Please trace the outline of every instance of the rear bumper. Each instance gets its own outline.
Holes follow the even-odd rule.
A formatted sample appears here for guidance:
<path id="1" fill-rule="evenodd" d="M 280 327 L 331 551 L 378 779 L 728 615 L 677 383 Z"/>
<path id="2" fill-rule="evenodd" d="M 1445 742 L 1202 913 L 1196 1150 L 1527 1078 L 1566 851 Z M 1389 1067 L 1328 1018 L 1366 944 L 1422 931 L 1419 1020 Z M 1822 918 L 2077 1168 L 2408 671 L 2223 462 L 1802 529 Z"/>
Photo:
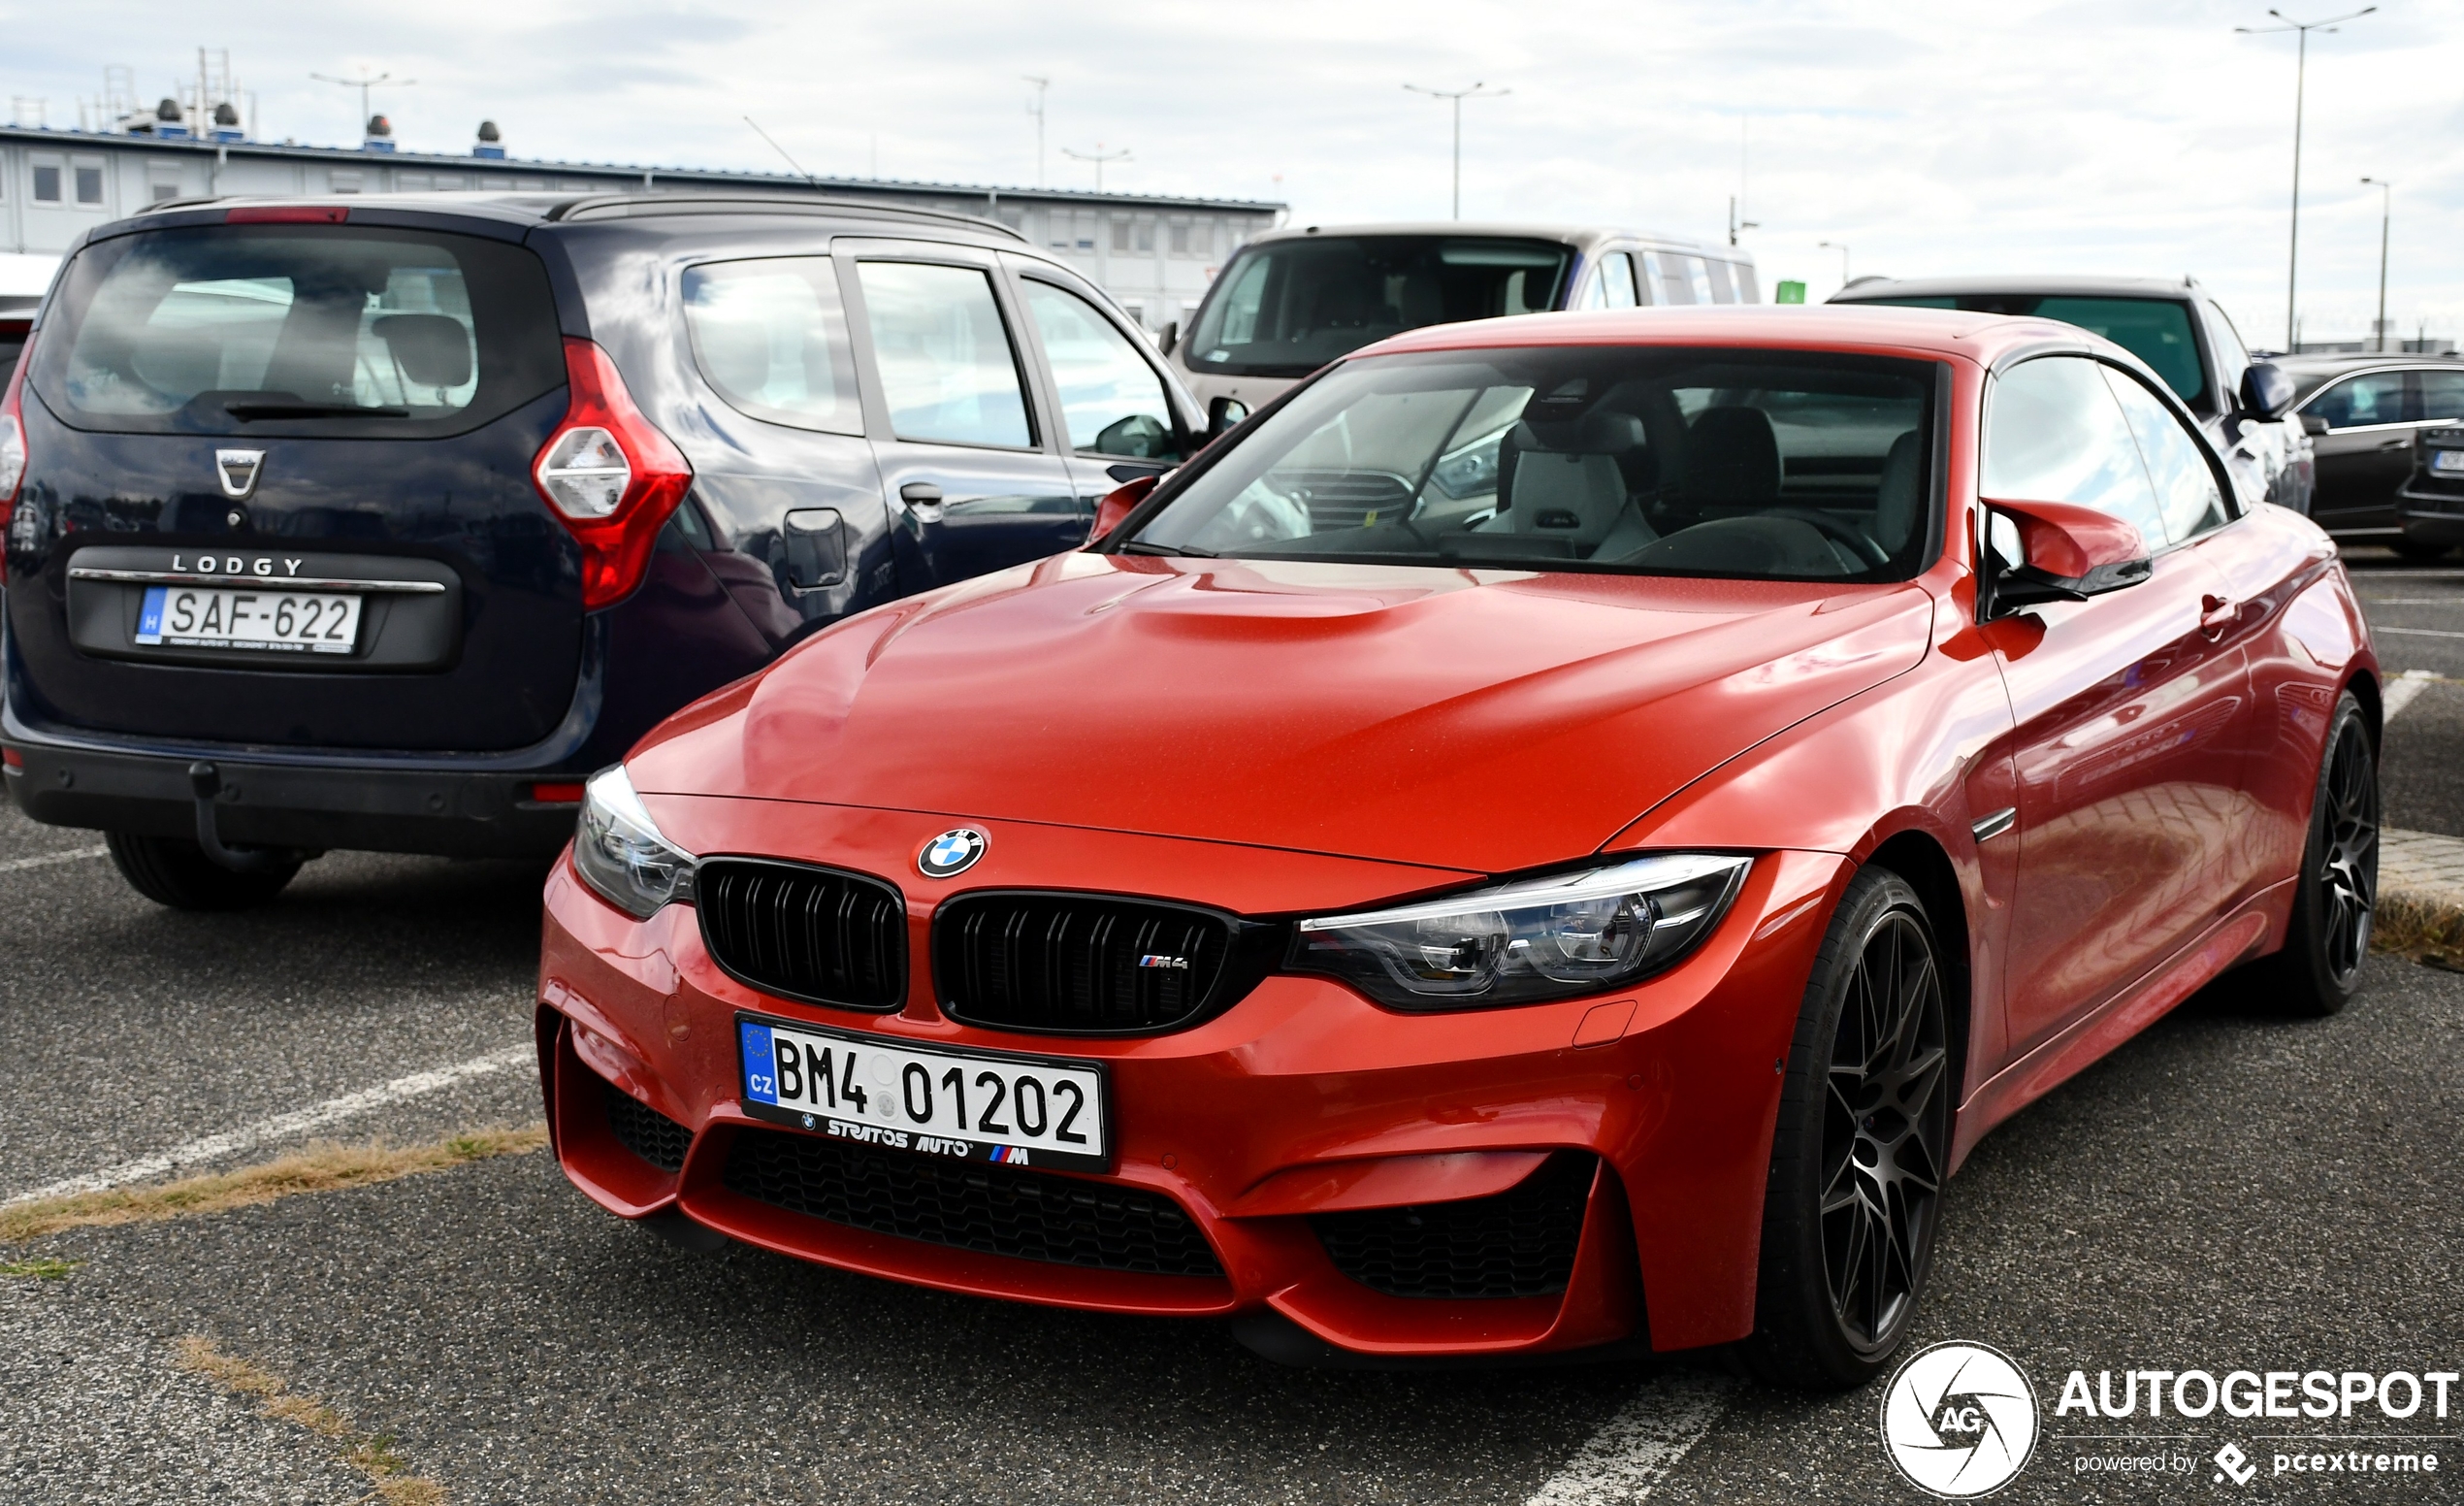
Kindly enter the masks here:
<path id="1" fill-rule="evenodd" d="M 17 807 L 36 820 L 50 824 L 171 837 L 194 836 L 197 819 L 187 769 L 193 756 L 210 756 L 223 774 L 216 832 L 229 843 L 319 850 L 355 849 L 470 857 L 547 857 L 572 834 L 577 805 L 531 801 L 535 780 L 577 780 L 579 774 L 479 772 L 431 768 L 380 768 L 249 762 L 248 757 L 102 750 L 44 739 L 12 726 L 0 737 L 9 754 L 5 783 Z"/>
<path id="2" fill-rule="evenodd" d="M 2396 508 L 2403 535 L 2411 540 L 2448 546 L 2464 544 L 2464 483 L 2456 483 L 2454 492 L 2432 492 L 2416 489 L 2416 482 L 2398 491 Z"/>

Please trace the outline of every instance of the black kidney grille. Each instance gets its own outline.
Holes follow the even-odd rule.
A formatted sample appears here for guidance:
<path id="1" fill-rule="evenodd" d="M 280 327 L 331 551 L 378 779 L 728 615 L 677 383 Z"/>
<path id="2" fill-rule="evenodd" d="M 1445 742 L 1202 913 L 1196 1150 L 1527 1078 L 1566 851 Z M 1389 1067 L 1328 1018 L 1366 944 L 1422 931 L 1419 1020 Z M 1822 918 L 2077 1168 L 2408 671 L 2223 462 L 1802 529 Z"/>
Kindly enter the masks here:
<path id="1" fill-rule="evenodd" d="M 1232 952 L 1232 923 L 1222 916 L 1179 906 L 1103 898 L 991 893 L 958 898 L 943 908 L 934 925 L 934 969 L 945 1011 L 954 1018 L 989 1027 L 1058 1032 L 1131 1032 L 1165 1029 L 1190 1020 L 1207 1004 Z"/>
<path id="2" fill-rule="evenodd" d="M 871 1009 L 893 1009 L 902 1002 L 905 991 L 905 918 L 902 899 L 894 888 L 871 878 L 816 868 L 752 860 L 721 859 L 701 863 L 697 874 L 697 902 L 706 948 L 723 969 L 748 985 L 784 998 Z"/>
<path id="3" fill-rule="evenodd" d="M 640 1160 L 671 1173 L 681 1171 L 694 1132 L 637 1100 L 611 1084 L 602 1083 L 608 1127 L 616 1139 Z"/>
<path id="4" fill-rule="evenodd" d="M 1598 1160 L 1589 1154 L 1561 1151 L 1519 1186 L 1484 1198 L 1312 1216 L 1311 1223 L 1332 1260 L 1347 1277 L 1397 1297 L 1495 1298 L 1545 1295 L 1563 1292 L 1570 1278 Z"/>
<path id="5" fill-rule="evenodd" d="M 949 1162 L 792 1132 L 749 1128 L 737 1131 L 723 1176 L 729 1190 L 773 1206 L 848 1226 L 946 1246 L 1049 1262 L 1165 1275 L 1216 1276 L 1221 1270 L 1209 1244 L 1188 1216 L 1169 1198 L 1142 1190 L 970 1162 Z"/>

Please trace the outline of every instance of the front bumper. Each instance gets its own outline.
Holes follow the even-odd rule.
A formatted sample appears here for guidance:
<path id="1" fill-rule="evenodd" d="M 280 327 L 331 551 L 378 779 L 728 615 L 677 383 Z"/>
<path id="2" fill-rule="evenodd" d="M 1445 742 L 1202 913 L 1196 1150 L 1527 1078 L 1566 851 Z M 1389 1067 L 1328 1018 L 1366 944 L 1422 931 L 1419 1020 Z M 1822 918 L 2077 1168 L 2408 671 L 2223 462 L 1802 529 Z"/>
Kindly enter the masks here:
<path id="1" fill-rule="evenodd" d="M 537 1027 L 543 1086 L 560 1163 L 576 1186 L 617 1215 L 675 1217 L 782 1254 L 919 1285 L 1055 1305 L 1146 1315 L 1266 1318 L 1345 1352 L 1378 1357 L 1542 1355 L 1639 1339 L 1665 1351 L 1729 1341 L 1750 1332 L 1763 1195 L 1780 1079 L 1814 951 L 1850 864 L 1831 853 L 1766 854 L 1716 933 L 1678 967 L 1618 994 L 1469 1013 L 1400 1015 L 1318 976 L 1274 975 L 1221 1015 L 1177 1033 L 1120 1040 L 1035 1035 L 962 1026 L 940 1015 L 925 966 L 931 911 L 952 890 L 907 880 L 911 997 L 897 1014 L 862 1014 L 769 999 L 723 974 L 704 952 L 694 908 L 673 904 L 641 924 L 600 902 L 560 862 L 547 886 Z M 798 1134 L 747 1117 L 739 1106 L 732 1019 L 738 1009 L 941 1044 L 1106 1060 L 1119 1147 L 1109 1175 L 1037 1174 L 1168 1198 L 1204 1236 L 1219 1270 L 1180 1276 L 1019 1257 L 879 1231 L 786 1208 L 729 1173 L 741 1137 Z M 1495 1297 L 1404 1296 L 1344 1274 L 1313 1216 L 1497 1196 L 1540 1164 L 1566 1170 L 1565 1152 L 1593 1166 L 1562 1292 Z M 1157 894 L 1256 914 L 1360 903 L 1428 883 L 1427 871 L 1175 840 L 985 824 L 994 841 L 967 883 Z M 759 851 L 894 876 L 947 820 L 940 816 L 652 797 L 663 830 L 696 851 Z M 646 1149 L 645 1122 L 672 1150 Z"/>

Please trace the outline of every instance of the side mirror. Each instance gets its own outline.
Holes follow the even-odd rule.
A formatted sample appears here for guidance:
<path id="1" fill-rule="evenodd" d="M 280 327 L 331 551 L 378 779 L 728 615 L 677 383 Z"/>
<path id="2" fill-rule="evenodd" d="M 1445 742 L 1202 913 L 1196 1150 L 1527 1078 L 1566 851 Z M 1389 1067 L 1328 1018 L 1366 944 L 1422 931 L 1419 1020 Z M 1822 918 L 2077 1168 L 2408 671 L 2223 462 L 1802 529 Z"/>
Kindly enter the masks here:
<path id="1" fill-rule="evenodd" d="M 2266 421 L 2281 419 L 2290 409 L 2297 398 L 2292 378 L 2272 363 L 2257 360 L 2245 370 L 2240 385 L 2239 406 L 2250 416 Z"/>
<path id="2" fill-rule="evenodd" d="M 2000 616 L 2024 606 L 2057 601 L 2079 601 L 2139 583 L 2151 574 L 2147 548 L 2137 527 L 2120 518 L 2078 505 L 2049 502 L 1989 500 L 1984 504 L 1994 524 L 2008 523 L 2020 558 L 2008 561 L 1997 543 L 1998 527 L 1990 527 L 1983 565 L 1990 596 L 1987 617 Z"/>
<path id="3" fill-rule="evenodd" d="M 2301 424 L 2305 433 L 2314 438 L 2324 436 L 2331 432 L 2331 426 L 2327 418 L 2322 415 L 2315 413 L 2303 413 L 2301 417 Z"/>
<path id="4" fill-rule="evenodd" d="M 1159 333 L 1156 339 L 1156 343 L 1159 352 L 1167 356 L 1171 354 L 1178 342 L 1180 326 L 1178 320 L 1167 324 Z"/>
<path id="5" fill-rule="evenodd" d="M 1206 437 L 1209 442 L 1223 436 L 1248 418 L 1250 410 L 1246 403 L 1229 396 L 1216 396 L 1210 401 L 1208 408 L 1208 427 Z"/>
<path id="6" fill-rule="evenodd" d="M 1155 487 L 1161 476 L 1157 475 L 1148 475 L 1131 479 L 1104 496 L 1098 504 L 1088 538 L 1090 543 L 1100 541 L 1117 528 Z"/>

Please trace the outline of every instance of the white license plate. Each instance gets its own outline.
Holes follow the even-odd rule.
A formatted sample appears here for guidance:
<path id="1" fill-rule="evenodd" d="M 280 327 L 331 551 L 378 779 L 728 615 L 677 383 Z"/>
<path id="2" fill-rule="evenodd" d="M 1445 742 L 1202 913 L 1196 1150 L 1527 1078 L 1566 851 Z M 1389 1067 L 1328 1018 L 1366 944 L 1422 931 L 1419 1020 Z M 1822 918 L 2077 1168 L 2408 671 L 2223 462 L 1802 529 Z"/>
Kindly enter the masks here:
<path id="1" fill-rule="evenodd" d="M 1104 1068 L 1099 1064 L 920 1047 L 876 1036 L 818 1030 L 741 1015 L 737 1017 L 742 1107 L 749 1115 L 838 1138 L 948 1159 L 1100 1171 L 1111 1167 Z"/>
<path id="2" fill-rule="evenodd" d="M 2464 474 L 2464 450 L 2431 450 L 2429 457 L 2429 467 L 2432 472 L 2442 474 Z"/>
<path id="3" fill-rule="evenodd" d="M 325 595 L 279 590 L 252 591 L 166 586 L 146 588 L 134 642 L 145 645 L 347 654 L 355 650 L 363 598 L 355 595 Z"/>

